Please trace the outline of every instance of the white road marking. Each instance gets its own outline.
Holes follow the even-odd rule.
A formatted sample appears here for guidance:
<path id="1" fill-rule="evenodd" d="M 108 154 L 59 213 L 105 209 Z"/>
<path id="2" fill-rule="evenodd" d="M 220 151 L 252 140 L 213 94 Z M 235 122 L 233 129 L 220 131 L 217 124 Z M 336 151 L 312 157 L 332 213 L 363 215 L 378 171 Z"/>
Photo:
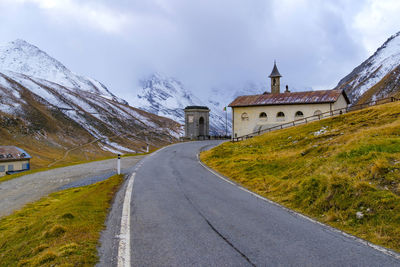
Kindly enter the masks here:
<path id="1" fill-rule="evenodd" d="M 131 259 L 130 252 L 130 215 L 131 199 L 134 181 L 136 173 L 135 172 L 130 176 L 124 199 L 123 206 L 121 221 L 120 238 L 118 252 L 118 260 L 117 267 L 130 267 L 130 257 Z"/>
<path id="2" fill-rule="evenodd" d="M 307 216 L 292 210 L 281 205 L 273 201 L 259 195 L 229 180 L 206 165 L 201 161 L 197 153 L 197 157 L 199 164 L 219 178 L 243 191 L 247 192 L 255 197 L 271 204 L 279 207 L 292 214 L 324 227 L 334 232 L 339 233 L 346 237 L 351 239 L 357 242 L 372 248 L 385 254 L 397 259 L 400 259 L 400 254 L 398 253 L 380 246 L 376 245 L 365 240 L 344 232 L 315 220 Z"/>
<path id="3" fill-rule="evenodd" d="M 143 165 L 144 161 L 153 156 L 167 147 L 172 146 L 170 145 L 158 150 L 154 152 L 147 156 L 138 163 L 135 168 L 134 171 L 130 177 L 128 183 L 125 193 L 122 211 L 120 232 L 119 237 L 119 241 L 117 261 L 117 267 L 131 267 L 131 258 L 130 251 L 131 253 L 130 238 L 130 216 L 131 198 L 133 190 L 133 186 L 137 170 Z"/>

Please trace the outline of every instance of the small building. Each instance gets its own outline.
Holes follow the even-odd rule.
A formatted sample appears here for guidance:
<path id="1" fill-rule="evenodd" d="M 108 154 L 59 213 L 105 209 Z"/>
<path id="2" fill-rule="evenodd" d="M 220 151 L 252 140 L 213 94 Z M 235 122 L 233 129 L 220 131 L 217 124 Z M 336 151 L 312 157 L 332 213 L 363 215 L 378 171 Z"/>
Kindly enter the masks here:
<path id="1" fill-rule="evenodd" d="M 13 146 L 0 146 L 0 176 L 4 176 L 6 174 L 10 174 L 18 172 L 25 171 L 30 169 L 30 162 L 31 156 L 27 152 L 20 148 Z"/>
<path id="2" fill-rule="evenodd" d="M 185 115 L 185 138 L 192 140 L 196 140 L 208 138 L 209 134 L 209 115 L 210 109 L 205 106 L 188 106 L 184 109 Z"/>
<path id="3" fill-rule="evenodd" d="M 232 137 L 236 138 L 289 122 L 312 116 L 334 111 L 340 109 L 345 109 L 350 102 L 344 91 L 340 90 L 329 90 L 296 92 L 290 92 L 287 85 L 285 91 L 281 93 L 280 88 L 280 79 L 282 76 L 279 72 L 275 62 L 274 67 L 269 77 L 271 80 L 271 93 L 266 92 L 262 94 L 256 95 L 239 96 L 228 106 L 232 108 Z"/>

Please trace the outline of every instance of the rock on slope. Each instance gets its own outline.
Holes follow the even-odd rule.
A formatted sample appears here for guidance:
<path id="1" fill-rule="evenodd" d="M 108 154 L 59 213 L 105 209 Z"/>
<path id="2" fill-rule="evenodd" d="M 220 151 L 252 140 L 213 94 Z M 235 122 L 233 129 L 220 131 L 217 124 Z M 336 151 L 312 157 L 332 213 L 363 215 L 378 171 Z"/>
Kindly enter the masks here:
<path id="1" fill-rule="evenodd" d="M 43 146 L 57 147 L 63 151 L 98 139 L 92 147 L 93 153 L 107 151 L 112 153 L 142 151 L 146 143 L 155 147 L 175 141 L 181 129 L 179 124 L 171 120 L 128 106 L 127 102 L 115 96 L 100 82 L 74 74 L 59 62 L 36 47 L 22 40 L 18 40 L 0 47 L 0 123 L 3 127 L 2 132 L 1 144 L 16 142 L 21 138 L 25 141 L 32 137 L 36 140 L 41 140 Z M 33 147 L 27 150 L 34 154 Z"/>
<path id="2" fill-rule="evenodd" d="M 348 75 L 341 80 L 335 89 L 344 89 L 351 100 L 352 104 L 363 103 L 389 96 L 399 91 L 400 91 L 400 31 L 398 33 L 392 36 L 370 57 L 360 65 L 357 67 Z"/>
<path id="3" fill-rule="evenodd" d="M 210 116 L 210 132 L 214 135 L 225 135 L 225 129 L 226 117 L 221 104 L 214 99 L 210 99 L 207 101 L 203 101 L 187 90 L 181 82 L 174 78 L 164 76 L 158 73 L 155 73 L 146 79 L 140 80 L 140 87 L 137 96 L 129 102 L 130 103 L 146 111 L 162 116 L 170 118 L 183 124 L 184 122 L 184 113 L 183 109 L 187 106 L 207 106 L 211 109 Z M 228 134 L 229 134 L 231 126 L 230 118 L 228 115 Z"/>

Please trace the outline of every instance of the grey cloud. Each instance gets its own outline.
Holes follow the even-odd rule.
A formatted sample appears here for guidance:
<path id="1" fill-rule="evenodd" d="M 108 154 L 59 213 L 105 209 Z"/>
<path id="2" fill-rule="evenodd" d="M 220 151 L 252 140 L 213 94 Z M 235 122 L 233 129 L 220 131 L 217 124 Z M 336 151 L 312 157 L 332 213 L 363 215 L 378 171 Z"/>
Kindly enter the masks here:
<path id="1" fill-rule="evenodd" d="M 291 3 L 299 1 L 235 1 L 229 0 L 213 1 L 209 0 L 195 1 L 172 0 L 164 1 L 159 0 L 137 1 L 120 0 L 111 2 L 103 0 L 99 1 L 90 0 L 83 3 L 88 6 L 102 6 L 117 14 L 122 14 L 129 17 L 130 23 L 124 26 L 121 33 L 112 33 L 97 29 L 66 15 L 58 19 L 32 4 L 18 5 L 0 4 L 0 8 L 9 7 L 9 12 L 0 18 L 0 42 L 6 42 L 16 38 L 21 38 L 33 43 L 64 63 L 75 72 L 93 77 L 103 82 L 114 92 L 123 97 L 133 93 L 138 79 L 154 71 L 158 71 L 178 77 L 190 88 L 203 96 L 209 94 L 212 88 L 224 88 L 224 90 L 235 90 L 250 81 L 257 83 L 267 83 L 274 59 L 278 60 L 278 66 L 283 76 L 283 82 L 298 90 L 307 88 L 322 89 L 333 86 L 356 65 L 362 61 L 367 55 L 365 48 L 357 40 L 357 35 L 350 26 L 351 20 L 357 13 L 357 8 L 364 2 L 345 1 L 302 1 L 303 5 L 293 9 Z"/>

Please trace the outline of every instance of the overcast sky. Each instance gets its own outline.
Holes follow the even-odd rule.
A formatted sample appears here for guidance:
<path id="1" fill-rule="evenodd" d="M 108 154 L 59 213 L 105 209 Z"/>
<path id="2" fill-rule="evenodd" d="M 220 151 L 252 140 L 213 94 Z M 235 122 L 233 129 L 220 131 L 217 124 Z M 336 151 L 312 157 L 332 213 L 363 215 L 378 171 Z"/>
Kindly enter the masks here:
<path id="1" fill-rule="evenodd" d="M 176 77 L 197 94 L 203 96 L 208 95 L 211 89 L 236 90 L 248 82 L 267 83 L 275 58 L 282 76 L 282 83 L 296 90 L 333 88 L 339 80 L 374 52 L 386 39 L 400 30 L 400 0 L 192 0 L 145 0 L 141 1 L 123 0 L 0 0 L 0 42 L 4 43 L 20 38 L 32 43 L 60 61 L 76 73 L 92 77 L 104 83 L 111 91 L 120 96 L 129 97 L 137 89 L 137 80 L 155 71 Z"/>

